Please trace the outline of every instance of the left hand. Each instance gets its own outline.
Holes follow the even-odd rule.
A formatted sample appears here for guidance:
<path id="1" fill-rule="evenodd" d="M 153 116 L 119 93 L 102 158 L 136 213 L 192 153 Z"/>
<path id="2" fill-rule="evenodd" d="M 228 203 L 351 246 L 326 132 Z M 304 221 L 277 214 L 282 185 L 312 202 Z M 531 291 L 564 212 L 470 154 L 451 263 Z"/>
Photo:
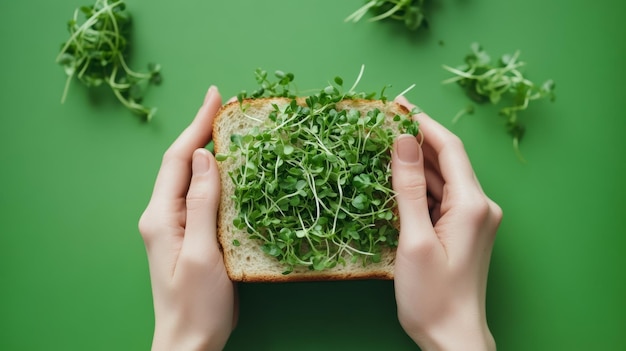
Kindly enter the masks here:
<path id="1" fill-rule="evenodd" d="M 155 314 L 155 329 L 152 350 L 222 350 L 236 323 L 237 313 L 235 306 L 235 289 L 226 272 L 216 236 L 216 220 L 220 194 L 219 174 L 214 156 L 204 148 L 211 140 L 213 119 L 222 103 L 220 94 L 214 86 L 208 90 L 203 104 L 190 126 L 186 128 L 165 153 L 151 199 L 139 222 L 139 229 L 146 246 L 149 263 Z"/>

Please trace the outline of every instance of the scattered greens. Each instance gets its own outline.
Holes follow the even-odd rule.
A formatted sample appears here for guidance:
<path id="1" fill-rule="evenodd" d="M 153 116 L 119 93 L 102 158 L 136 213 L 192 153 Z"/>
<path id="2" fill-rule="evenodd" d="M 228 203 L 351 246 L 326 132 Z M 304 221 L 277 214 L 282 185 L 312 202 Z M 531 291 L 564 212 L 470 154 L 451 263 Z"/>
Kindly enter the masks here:
<path id="1" fill-rule="evenodd" d="M 526 63 L 519 60 L 520 51 L 516 52 L 512 55 L 504 54 L 497 63 L 493 64 L 490 57 L 477 42 L 471 45 L 472 52 L 465 59 L 465 64 L 456 68 L 444 65 L 444 69 L 456 75 L 443 83 L 451 83 L 455 82 L 465 89 L 466 94 L 474 101 L 481 103 L 489 102 L 495 105 L 504 100 L 510 105 L 501 108 L 499 113 L 506 118 L 506 127 L 508 132 L 513 138 L 513 147 L 520 157 L 519 144 L 524 134 L 525 129 L 518 119 L 518 112 L 528 109 L 529 102 L 545 98 L 554 101 L 555 97 L 554 91 L 555 85 L 552 80 L 547 80 L 540 87 L 524 77 L 520 69 Z M 470 114 L 474 111 L 473 106 L 469 106 L 455 115 L 455 122 L 462 115 L 466 113 Z"/>
<path id="2" fill-rule="evenodd" d="M 427 26 L 427 22 L 424 13 L 424 4 L 425 0 L 371 0 L 357 10 L 345 19 L 346 22 L 359 22 L 369 11 L 375 16 L 368 19 L 369 23 L 386 19 L 398 21 L 402 22 L 409 30 L 417 30 L 418 28 Z"/>
<path id="3" fill-rule="evenodd" d="M 288 274 L 296 267 L 303 266 L 313 270 L 322 270 L 346 263 L 346 259 L 364 264 L 380 261 L 382 246 L 396 247 L 398 239 L 394 194 L 390 186 L 390 149 L 397 133 L 418 134 L 418 123 L 410 119 L 410 114 L 394 117 L 398 129 L 384 128 L 385 114 L 377 108 L 363 115 L 356 109 L 338 110 L 336 104 L 345 99 L 373 99 L 378 95 L 354 92 L 363 70 L 354 85 L 345 92 L 342 79 L 337 76 L 330 85 L 298 103 L 292 90 L 293 74 L 276 71 L 275 80 L 260 68 L 256 73 L 256 79 L 260 86 L 250 97 L 288 97 L 292 101 L 284 107 L 275 106 L 266 122 L 245 135 L 232 135 L 229 152 L 216 155 L 219 162 L 242 162 L 241 167 L 229 174 L 236 188 L 233 198 L 239 212 L 232 224 L 239 229 L 247 231 L 251 238 L 258 240 L 263 251 L 279 260 L 286 268 L 284 274 Z M 246 110 L 248 93 L 242 92 L 238 97 L 242 110 Z M 383 89 L 378 98 L 387 102 Z"/>
<path id="4" fill-rule="evenodd" d="M 65 102 L 70 83 L 74 77 L 88 87 L 95 87 L 104 83 L 110 87 L 117 98 L 126 107 L 146 120 L 150 120 L 156 112 L 156 108 L 150 108 L 141 104 L 147 85 L 153 84 L 157 85 L 161 83 L 160 66 L 155 64 L 149 64 L 147 73 L 141 73 L 131 70 L 126 62 L 129 50 L 129 38 L 131 27 L 131 18 L 123 1 L 96 0 L 95 4 L 91 6 L 84 6 L 75 10 L 73 17 L 68 23 L 68 28 L 70 35 L 57 57 L 56 62 L 63 66 L 68 77 L 66 83 L 61 102 Z M 79 23 L 79 17 L 81 13 L 85 18 L 84 22 Z"/>

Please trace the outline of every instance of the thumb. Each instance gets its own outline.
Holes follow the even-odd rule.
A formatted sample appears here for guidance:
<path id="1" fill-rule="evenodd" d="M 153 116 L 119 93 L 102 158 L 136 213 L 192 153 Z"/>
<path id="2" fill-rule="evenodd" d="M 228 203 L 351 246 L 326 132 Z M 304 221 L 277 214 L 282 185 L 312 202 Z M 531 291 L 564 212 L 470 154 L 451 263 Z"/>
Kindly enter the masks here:
<path id="1" fill-rule="evenodd" d="M 202 255 L 207 255 L 209 251 L 218 248 L 216 234 L 217 213 L 219 204 L 220 188 L 219 174 L 215 160 L 212 154 L 203 147 L 194 151 L 192 159 L 192 176 L 186 200 L 186 215 L 185 236 L 183 242 L 183 251 L 200 251 Z"/>
<path id="2" fill-rule="evenodd" d="M 398 137 L 395 142 L 392 157 L 392 186 L 397 195 L 396 196 L 400 220 L 400 236 L 399 249 L 411 249 L 423 246 L 422 244 L 432 245 L 438 242 L 431 220 L 427 200 L 427 189 L 422 150 L 415 136 L 403 134 Z"/>

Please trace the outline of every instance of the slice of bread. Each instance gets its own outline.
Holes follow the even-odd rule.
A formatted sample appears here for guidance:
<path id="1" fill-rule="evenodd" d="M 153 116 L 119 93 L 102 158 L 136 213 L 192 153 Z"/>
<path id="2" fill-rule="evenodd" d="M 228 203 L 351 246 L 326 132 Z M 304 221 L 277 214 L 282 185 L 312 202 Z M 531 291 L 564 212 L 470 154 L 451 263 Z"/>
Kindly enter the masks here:
<path id="1" fill-rule="evenodd" d="M 218 219 L 218 239 L 223 253 L 225 265 L 230 279 L 234 281 L 257 282 L 274 282 L 326 280 L 375 279 L 393 279 L 395 255 L 395 249 L 387 247 L 383 248 L 380 262 L 364 265 L 361 261 L 353 262 L 346 258 L 346 265 L 340 264 L 321 271 L 296 266 L 290 274 L 283 274 L 286 267 L 275 258 L 263 252 L 258 241 L 250 238 L 246 230 L 237 229 L 232 223 L 239 213 L 233 198 L 236 187 L 228 173 L 241 167 L 242 160 L 229 158 L 218 163 L 220 171 L 222 189 Z M 233 102 L 221 107 L 214 120 L 213 137 L 216 153 L 228 153 L 231 142 L 231 135 L 236 134 L 241 135 L 262 123 L 274 109 L 274 105 L 281 107 L 289 105 L 292 100 L 287 98 L 260 98 L 246 100 L 242 103 L 247 106 L 244 113 L 239 102 Z M 409 111 L 403 106 L 391 101 L 384 102 L 379 100 L 344 100 L 336 104 L 337 111 L 345 109 L 357 109 L 363 115 L 371 110 L 378 109 L 387 116 L 384 125 L 394 131 L 399 130 L 397 123 L 392 120 L 395 115 L 408 115 Z M 304 104 L 303 99 L 298 99 L 299 104 Z"/>

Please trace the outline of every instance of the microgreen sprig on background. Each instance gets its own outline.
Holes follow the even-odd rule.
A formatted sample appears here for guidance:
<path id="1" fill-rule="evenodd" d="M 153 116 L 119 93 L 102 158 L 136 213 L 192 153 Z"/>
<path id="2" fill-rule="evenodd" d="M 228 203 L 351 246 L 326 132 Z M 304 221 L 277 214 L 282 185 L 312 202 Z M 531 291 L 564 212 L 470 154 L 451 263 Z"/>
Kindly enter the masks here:
<path id="1" fill-rule="evenodd" d="M 369 11 L 375 16 L 368 19 L 368 23 L 388 19 L 402 22 L 409 30 L 416 30 L 421 27 L 428 25 L 424 13 L 424 4 L 425 0 L 371 0 L 350 15 L 344 20 L 347 22 L 359 22 Z"/>
<path id="2" fill-rule="evenodd" d="M 295 97 L 293 90 L 292 83 L 295 76 L 291 73 L 285 73 L 282 71 L 275 71 L 274 75 L 277 80 L 273 81 L 268 76 L 268 72 L 259 68 L 255 70 L 255 78 L 259 86 L 258 89 L 254 90 L 249 97 L 246 91 L 240 92 L 237 97 L 239 102 L 248 97 L 253 98 L 258 98 L 266 96 L 269 97 L 288 97 L 292 98 Z"/>
<path id="3" fill-rule="evenodd" d="M 89 88 L 106 84 L 110 87 L 117 98 L 125 107 L 147 120 L 151 119 L 156 112 L 156 108 L 149 108 L 141 104 L 147 85 L 153 84 L 157 85 L 161 83 L 160 66 L 156 64 L 148 64 L 148 73 L 142 73 L 131 70 L 127 63 L 127 59 L 129 46 L 128 42 L 131 26 L 131 19 L 125 4 L 122 0 L 111 2 L 107 0 L 97 0 L 93 6 L 84 6 L 75 10 L 73 17 L 68 23 L 70 37 L 62 47 L 56 59 L 57 63 L 63 66 L 67 75 L 67 79 L 62 98 L 62 103 L 66 99 L 70 83 L 75 77 Z M 81 13 L 85 18 L 84 22 L 79 23 L 79 17 Z"/>
<path id="4" fill-rule="evenodd" d="M 262 251 L 286 265 L 285 275 L 300 265 L 315 270 L 322 270 L 346 263 L 346 259 L 364 264 L 381 261 L 382 245 L 395 248 L 398 239 L 394 194 L 390 184 L 390 149 L 397 133 L 418 134 L 418 124 L 410 118 L 410 114 L 394 116 L 397 129 L 385 127 L 386 114 L 377 108 L 363 114 L 356 109 L 338 109 L 336 104 L 345 99 L 373 99 L 377 93 L 355 93 L 356 85 L 363 73 L 362 69 L 354 85 L 346 91 L 343 87 L 343 78 L 337 77 L 325 88 L 305 98 L 303 104 L 298 102 L 288 87 L 293 81 L 293 74 L 275 72 L 276 81 L 271 81 L 265 71 L 257 70 L 256 76 L 261 88 L 253 93 L 254 97 L 273 96 L 291 97 L 291 102 L 283 107 L 275 105 L 266 122 L 245 135 L 232 135 L 229 152 L 216 155 L 218 161 L 239 160 L 242 166 L 229 174 L 235 186 L 234 200 L 239 212 L 232 224 L 260 242 Z M 237 96 L 244 109 L 247 94 L 243 92 Z"/>
<path id="5" fill-rule="evenodd" d="M 464 65 L 454 68 L 446 65 L 442 67 L 456 76 L 444 81 L 444 84 L 457 83 L 464 89 L 468 97 L 479 103 L 489 102 L 496 105 L 505 100 L 510 105 L 500 108 L 500 114 L 506 117 L 506 128 L 513 138 L 513 147 L 520 158 L 519 144 L 526 130 L 517 117 L 519 112 L 527 109 L 531 101 L 547 98 L 554 102 L 555 96 L 554 91 L 555 85 L 552 80 L 548 80 L 539 86 L 526 78 L 519 69 L 527 64 L 519 59 L 520 52 L 516 51 L 513 55 L 505 54 L 494 64 L 486 51 L 477 43 L 472 43 L 471 48 L 471 53 L 466 56 Z M 455 116 L 455 121 L 462 115 L 466 113 L 473 114 L 473 106 L 469 106 Z"/>
<path id="6" fill-rule="evenodd" d="M 255 70 L 255 78 L 259 87 L 250 94 L 243 90 L 236 96 L 240 103 L 247 98 L 276 97 L 280 97 L 295 98 L 298 93 L 293 83 L 295 77 L 293 73 L 286 73 L 279 70 L 274 72 L 274 77 L 271 77 L 266 70 L 259 68 Z M 359 73 L 352 87 L 346 91 L 343 90 L 343 79 L 340 77 L 335 77 L 332 83 L 317 94 L 318 98 L 330 99 L 336 102 L 346 99 L 353 99 L 357 98 L 366 99 L 374 99 L 378 93 L 374 92 L 370 93 L 356 92 L 355 90 L 362 77 L 365 68 L 363 64 Z M 385 89 L 383 89 L 380 94 L 379 99 L 386 100 Z"/>

